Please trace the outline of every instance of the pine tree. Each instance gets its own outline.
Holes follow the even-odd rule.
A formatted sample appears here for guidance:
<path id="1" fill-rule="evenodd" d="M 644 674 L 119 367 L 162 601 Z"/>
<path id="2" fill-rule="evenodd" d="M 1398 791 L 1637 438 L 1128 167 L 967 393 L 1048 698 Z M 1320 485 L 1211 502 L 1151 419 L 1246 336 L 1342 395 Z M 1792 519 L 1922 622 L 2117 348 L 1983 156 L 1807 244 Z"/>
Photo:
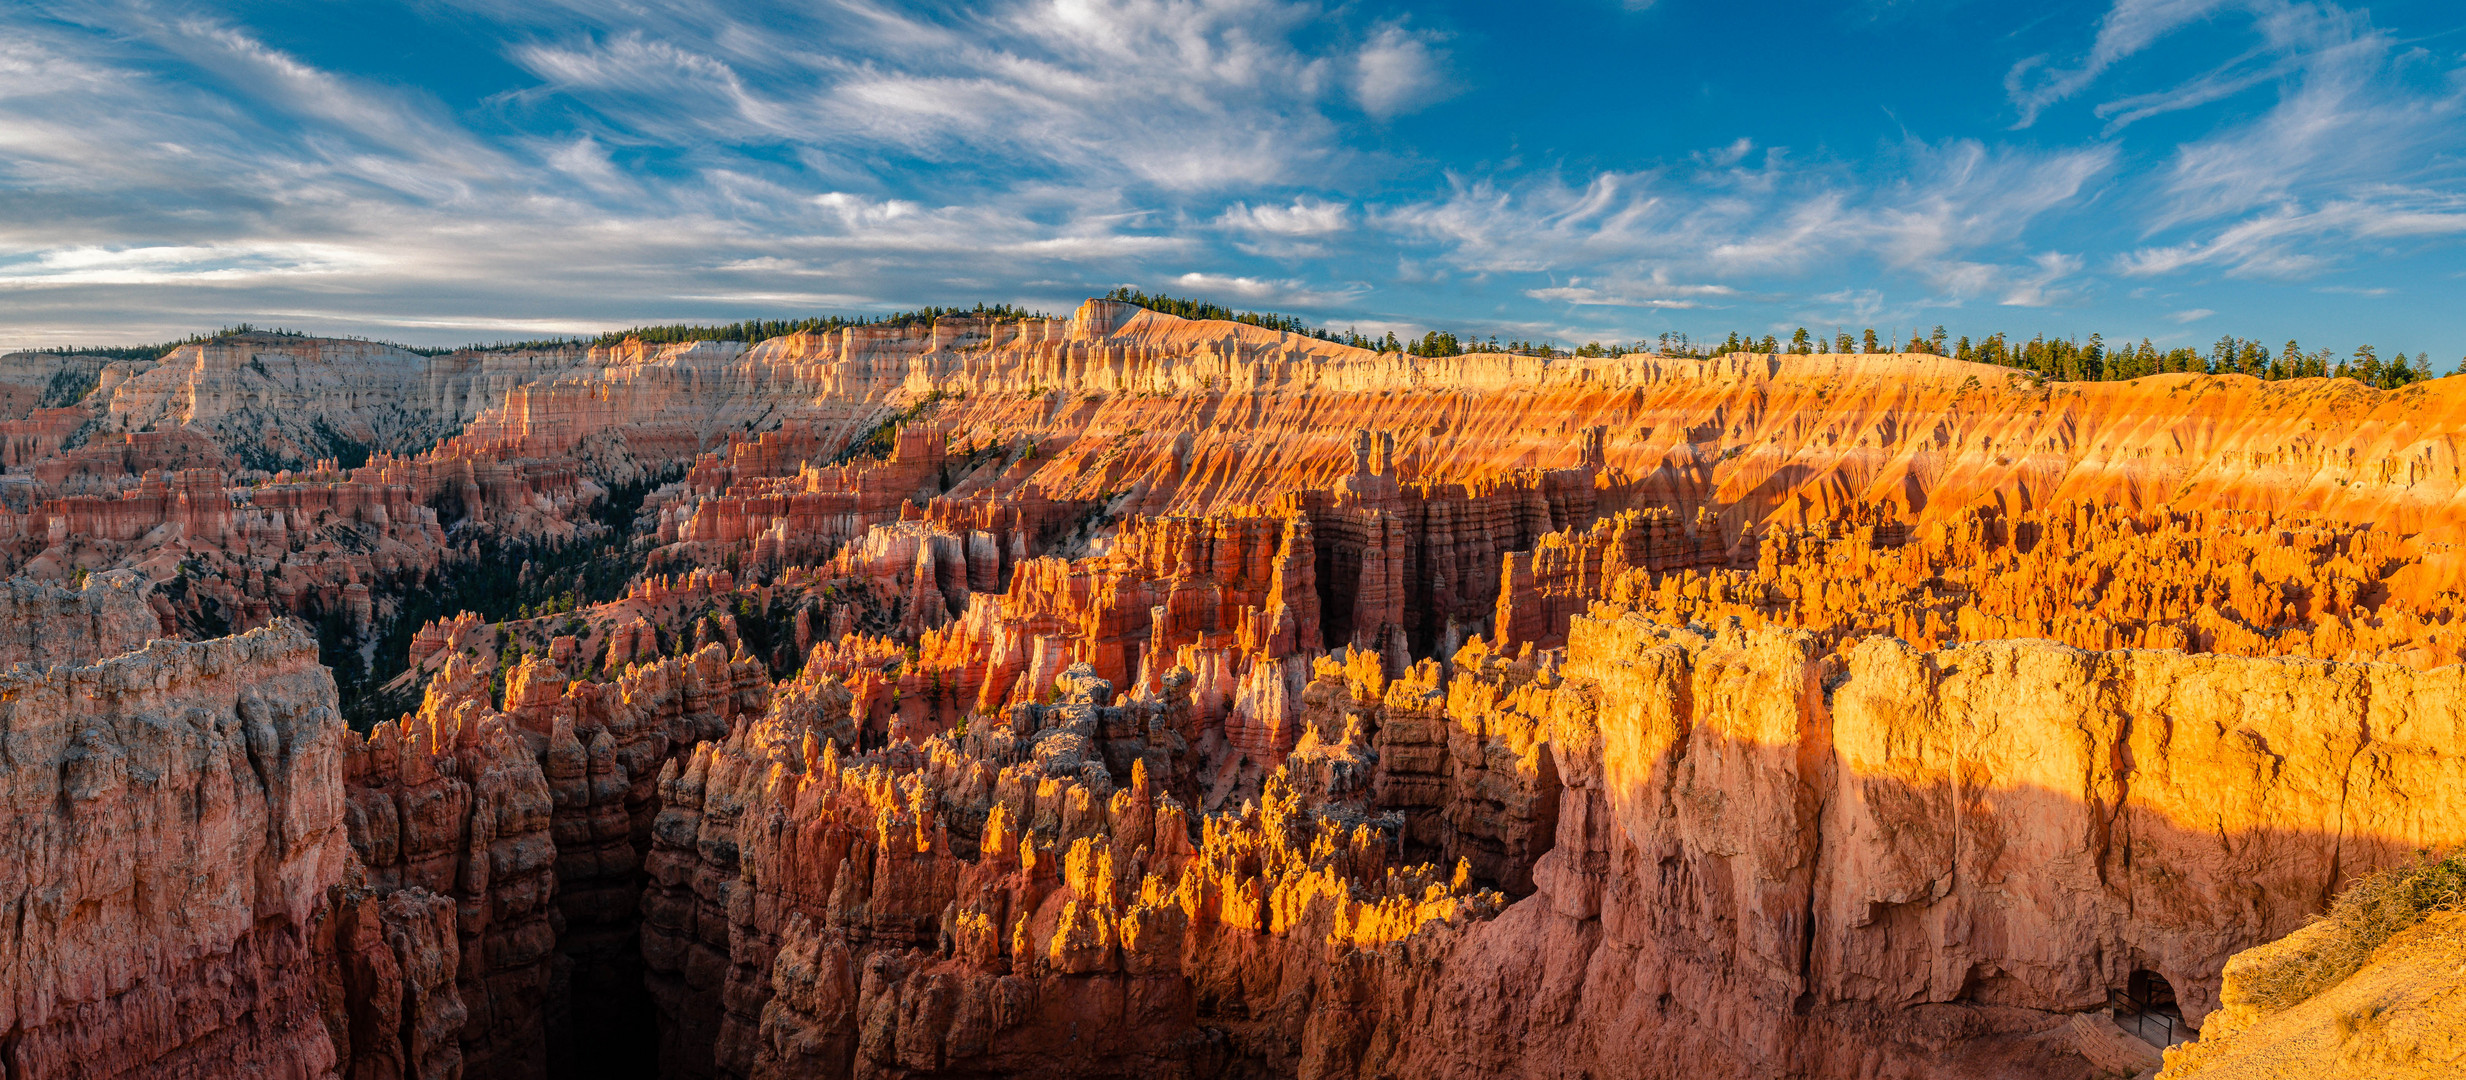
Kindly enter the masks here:
<path id="1" fill-rule="evenodd" d="M 2354 377 L 2367 385 L 2380 386 L 2386 371 L 2383 362 L 2378 358 L 2374 347 L 2368 344 L 2359 346 L 2353 351 L 2351 372 Z"/>

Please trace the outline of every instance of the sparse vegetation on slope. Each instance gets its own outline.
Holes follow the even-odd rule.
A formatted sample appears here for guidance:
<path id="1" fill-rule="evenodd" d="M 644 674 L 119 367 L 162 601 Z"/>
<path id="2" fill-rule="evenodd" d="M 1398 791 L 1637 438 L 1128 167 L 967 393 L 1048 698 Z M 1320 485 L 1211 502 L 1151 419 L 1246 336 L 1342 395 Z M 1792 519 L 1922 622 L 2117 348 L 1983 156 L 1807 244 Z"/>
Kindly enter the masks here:
<path id="1" fill-rule="evenodd" d="M 2278 1011 L 2299 1004 L 2360 970 L 2383 944 L 2438 911 L 2455 909 L 2466 902 L 2466 852 L 2440 857 L 2427 855 L 2416 863 L 2381 871 L 2358 879 L 2344 891 L 2302 940 L 2303 947 L 2276 964 L 2255 972 L 2245 981 L 2250 999 L 2266 1011 Z"/>

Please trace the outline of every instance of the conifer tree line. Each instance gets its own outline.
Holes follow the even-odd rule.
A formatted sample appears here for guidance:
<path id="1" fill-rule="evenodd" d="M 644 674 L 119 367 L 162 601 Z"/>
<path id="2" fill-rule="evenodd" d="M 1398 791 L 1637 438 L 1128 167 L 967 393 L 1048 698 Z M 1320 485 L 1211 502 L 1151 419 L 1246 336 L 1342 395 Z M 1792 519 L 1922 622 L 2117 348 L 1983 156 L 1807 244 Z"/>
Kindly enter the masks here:
<path id="1" fill-rule="evenodd" d="M 2439 371 L 2428 352 L 2396 352 L 2384 359 L 2376 346 L 2365 344 L 2343 353 L 2328 347 L 2308 351 L 2292 339 L 2274 348 L 2259 340 L 2225 336 L 2208 348 L 2176 347 L 2160 350 L 2150 339 L 2109 345 L 2099 333 L 2084 341 L 2040 335 L 2021 342 L 1999 332 L 1974 341 L 1966 335 L 1951 339 L 1940 326 L 1900 344 L 1870 328 L 1855 336 L 1839 330 L 1828 339 L 1799 327 L 1788 340 L 1733 332 L 1716 344 L 1700 344 L 1684 332 L 1665 332 L 1653 340 L 1624 345 L 1590 342 L 1570 350 L 1545 342 L 1462 339 L 1440 330 L 1400 342 L 1392 332 L 1377 341 L 1349 333 L 1329 338 L 1372 350 L 1428 357 L 1454 356 L 1467 352 L 1493 352 L 1545 357 L 1615 357 L 1636 354 L 1707 358 L 1733 353 L 1795 355 L 1912 353 L 1929 354 L 2026 370 L 2055 381 L 2122 381 L 2160 373 L 2242 374 L 2266 380 L 2326 377 L 2349 378 L 2387 390 L 2450 374 L 2466 374 L 2466 359 L 2448 372 Z"/>
<path id="2" fill-rule="evenodd" d="M 1974 341 L 1965 335 L 1949 339 L 1945 327 L 1937 326 L 1929 334 L 1916 334 L 1899 346 L 1870 328 L 1856 338 L 1842 330 L 1827 340 L 1800 327 L 1786 343 L 1769 334 L 1759 339 L 1733 332 L 1718 345 L 1698 349 L 1682 334 L 1664 334 L 1656 351 L 1669 355 L 1712 356 L 1735 352 L 1807 355 L 1827 354 L 1921 353 L 2021 369 L 2058 381 L 2122 381 L 2160 373 L 2241 374 L 2267 380 L 2324 377 L 2350 378 L 2387 390 L 2466 370 L 2466 360 L 2447 373 L 2437 369 L 2427 351 L 2409 356 L 2403 349 L 2384 359 L 2376 346 L 2365 344 L 2343 353 L 2328 346 L 2309 351 L 2292 339 L 2275 348 L 2261 340 L 2222 336 L 2207 349 L 2180 346 L 2161 350 L 2149 338 L 2110 344 L 2098 333 L 2085 341 L 2039 335 L 2023 342 L 1999 332 Z"/>
<path id="3" fill-rule="evenodd" d="M 650 345 L 680 344 L 704 341 L 730 341 L 751 344 L 799 333 L 822 333 L 850 327 L 926 325 L 942 317 L 1000 319 L 1049 318 L 1046 314 L 1006 304 L 977 304 L 969 308 L 931 306 L 880 316 L 831 316 L 792 320 L 751 320 L 719 325 L 679 324 L 640 327 L 604 333 L 593 338 L 549 339 L 533 342 L 501 343 L 483 348 L 497 350 L 551 347 L 574 344 L 609 347 L 634 339 Z"/>
<path id="4" fill-rule="evenodd" d="M 2366 344 L 2343 353 L 2328 347 L 2308 351 L 2293 339 L 2275 348 L 2259 340 L 2224 336 L 2206 350 L 2181 346 L 2161 350 L 2148 338 L 2109 345 L 2099 333 L 2085 341 L 2039 335 L 2022 342 L 2000 331 L 1978 339 L 1949 337 L 1943 325 L 1899 343 L 1869 327 L 1855 335 L 1838 329 L 1828 339 L 1801 326 L 1785 342 L 1773 334 L 1730 333 L 1720 343 L 1700 345 L 1684 332 L 1664 332 L 1651 341 L 1606 345 L 1596 341 L 1566 350 L 1548 341 L 1485 339 L 1432 329 L 1417 338 L 1400 338 L 1392 331 L 1373 339 L 1350 329 L 1340 334 L 1310 327 L 1292 316 L 1232 311 L 1208 302 L 1150 295 L 1122 287 L 1107 297 L 1186 318 L 1237 321 L 1386 353 L 1440 358 L 1484 351 L 1541 357 L 1616 357 L 1639 353 L 1704 358 L 1739 352 L 1792 355 L 1908 353 L 1931 354 L 2025 370 L 2056 381 L 2121 381 L 2159 373 L 2243 374 L 2266 380 L 2324 377 L 2351 378 L 2386 390 L 2466 370 L 2466 359 L 2447 374 L 2436 369 L 2428 352 L 2396 352 L 2384 360 L 2377 347 Z"/>
<path id="5" fill-rule="evenodd" d="M 205 343 L 242 335 L 268 335 L 288 337 L 307 337 L 303 331 L 274 327 L 259 327 L 243 322 L 208 333 L 193 334 L 182 339 L 156 344 L 132 346 L 65 346 L 28 350 L 39 354 L 97 356 L 115 360 L 158 360 L 187 345 Z"/>

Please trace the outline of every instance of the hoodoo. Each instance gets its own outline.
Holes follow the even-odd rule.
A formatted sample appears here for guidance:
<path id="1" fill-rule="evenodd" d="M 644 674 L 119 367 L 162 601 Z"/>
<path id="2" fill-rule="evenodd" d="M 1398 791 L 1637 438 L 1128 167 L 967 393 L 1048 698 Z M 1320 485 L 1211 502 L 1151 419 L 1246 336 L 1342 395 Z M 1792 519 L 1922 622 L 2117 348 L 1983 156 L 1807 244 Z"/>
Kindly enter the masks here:
<path id="1" fill-rule="evenodd" d="M 2404 387 L 2183 372 L 2080 384 L 1931 354 L 1417 355 L 1093 299 L 1065 318 L 928 317 L 764 337 L 429 353 L 284 335 L 230 334 L 143 360 L 36 353 L 0 358 L 0 746 L 11 824 L 0 844 L 0 1059 L 9 1077 L 674 1078 L 2102 1077 L 2439 1076 L 2457 1068 L 2458 845 L 2466 840 L 2466 465 L 2466 378 Z"/>

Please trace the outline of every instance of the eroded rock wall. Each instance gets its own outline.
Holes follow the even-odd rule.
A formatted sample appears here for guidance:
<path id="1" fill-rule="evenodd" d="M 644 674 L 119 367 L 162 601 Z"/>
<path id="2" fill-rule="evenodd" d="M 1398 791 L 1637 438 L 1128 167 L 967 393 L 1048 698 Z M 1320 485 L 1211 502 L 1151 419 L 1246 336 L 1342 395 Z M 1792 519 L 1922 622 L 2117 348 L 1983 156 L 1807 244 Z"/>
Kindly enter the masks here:
<path id="1" fill-rule="evenodd" d="M 55 664 L 88 664 L 137 650 L 150 640 L 168 635 L 158 612 L 150 601 L 151 588 L 142 576 L 130 571 L 116 571 L 92 576 L 81 590 L 17 577 L 0 582 L 0 668 L 26 662 L 39 667 Z"/>
<path id="2" fill-rule="evenodd" d="M 2096 1009 L 2138 969 L 2165 976 L 2193 1023 L 2216 1005 L 2220 972 L 2230 954 L 2299 926 L 2344 877 L 2466 836 L 2450 798 L 2466 769 L 2442 748 L 2458 735 L 2462 671 L 2144 652 L 2089 653 L 2046 642 L 1989 642 L 1924 653 L 1885 639 L 1832 654 L 1805 635 L 1771 631 L 1696 636 L 1631 616 L 1577 620 L 1556 687 L 1523 690 L 1506 703 L 1542 724 L 1563 786 L 1556 843 L 1532 870 L 1538 892 L 1473 930 L 1391 1022 L 1410 1027 L 1389 1070 L 1453 1076 L 1611 1071 L 1634 1075 L 2014 1075 L 2031 1056 L 2059 1055 L 2065 1016 Z"/>
<path id="3" fill-rule="evenodd" d="M 8 759 L 0 779 L 9 807 L 0 885 L 16 914 L 0 925 L 0 954 L 10 958 L 0 997 L 0 1048 L 10 1076 L 75 1078 L 264 1076 L 306 1079 L 330 1074 L 338 1065 L 325 1020 L 315 948 L 328 889 L 342 882 L 350 856 L 342 816 L 343 730 L 330 675 L 318 664 L 314 641 L 293 625 L 281 625 L 202 644 L 161 641 L 98 663 L 0 674 L 0 734 Z"/>
<path id="4" fill-rule="evenodd" d="M 72 794 L 23 800 L 30 950 L 1 1055 L 76 1075 L 201 1074 L 207 1061 L 279 1075 L 509 1076 L 654 1063 L 668 1076 L 2091 1076 L 2076 1021 L 2137 972 L 2167 979 L 2195 1023 L 2216 1004 L 2226 956 L 2296 925 L 2343 880 L 2417 846 L 2457 843 L 2460 561 L 2447 540 L 2458 392 L 2183 375 L 2075 388 L 1932 357 L 1412 358 L 1094 301 L 1066 320 L 948 319 L 774 339 L 408 360 L 346 343 L 223 340 L 154 364 L 105 365 L 86 404 L 1 421 L 0 557 L 52 578 L 128 565 L 162 590 L 9 588 L 0 607 L 55 630 L 0 633 L 0 658 L 60 664 L 0 708 L 62 717 L 13 768 Z M 646 493 L 628 557 L 652 560 L 617 600 L 572 611 L 526 595 L 522 620 L 438 619 L 411 641 L 413 714 L 332 746 L 324 802 L 263 765 L 293 758 L 251 724 L 295 674 L 287 658 L 238 684 L 130 674 L 95 714 L 76 679 L 189 649 L 144 639 L 312 612 L 363 643 L 396 598 L 491 544 L 617 539 L 583 514 L 617 484 L 683 476 Z M 173 912 L 146 871 L 68 865 L 60 836 L 135 837 L 273 866 L 322 820 L 333 863 L 252 875 L 245 920 Z M 396 442 L 478 417 L 420 455 L 259 474 L 238 457 L 329 440 Z M 149 744 L 228 714 L 246 768 L 163 773 Z M 357 429 L 317 429 L 356 394 L 403 398 Z M 162 424 L 69 446 L 90 421 Z M 194 855 L 195 882 L 244 876 Z"/>
<path id="5" fill-rule="evenodd" d="M 367 868 L 368 881 L 381 892 L 417 890 L 451 899 L 457 908 L 456 984 L 465 1019 L 458 1034 L 464 1075 L 472 1077 L 536 1077 L 546 1074 L 546 1029 L 557 934 L 555 848 L 551 835 L 552 793 L 537 761 L 513 724 L 469 701 L 447 711 L 378 725 L 366 740 L 350 746 L 345 767 L 351 844 Z"/>

